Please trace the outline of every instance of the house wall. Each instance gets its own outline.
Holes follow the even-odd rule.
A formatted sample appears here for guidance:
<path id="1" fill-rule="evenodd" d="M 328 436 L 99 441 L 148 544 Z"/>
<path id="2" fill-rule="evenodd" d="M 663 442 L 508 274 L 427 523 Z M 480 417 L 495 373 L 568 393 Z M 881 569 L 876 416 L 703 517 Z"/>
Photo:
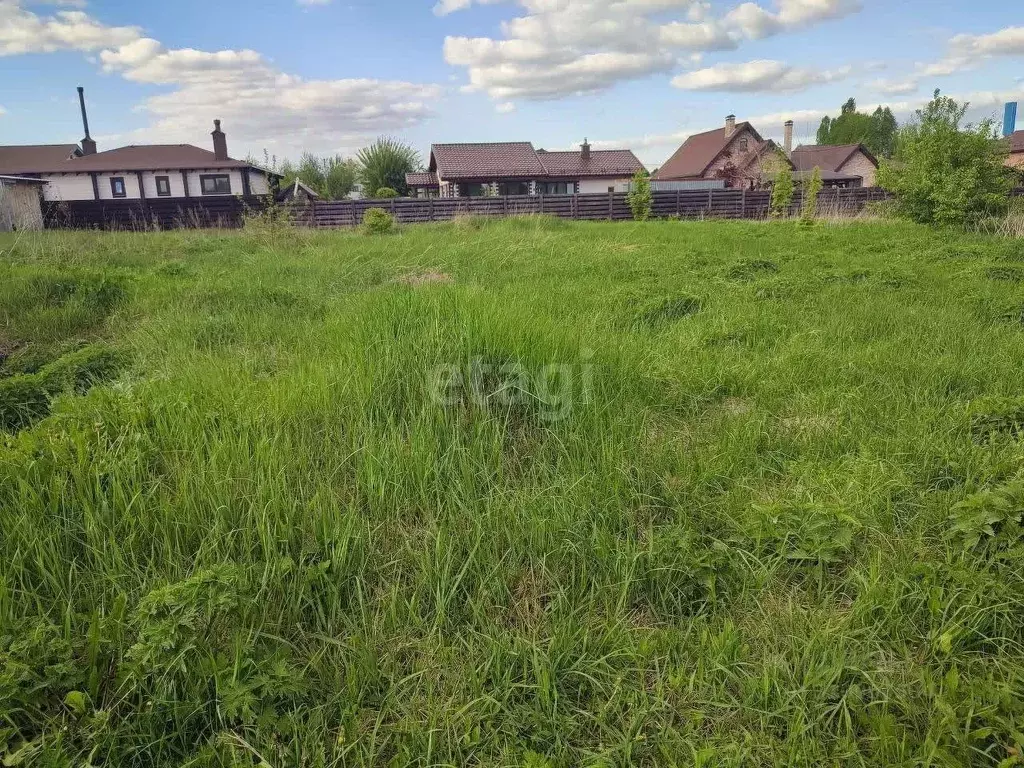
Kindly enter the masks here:
<path id="1" fill-rule="evenodd" d="M 577 185 L 577 191 L 581 194 L 604 193 L 608 192 L 609 187 L 614 187 L 615 193 L 628 192 L 631 178 L 586 178 L 579 181 Z"/>
<path id="2" fill-rule="evenodd" d="M 21 183 L 8 184 L 3 182 L 0 186 L 0 231 L 9 231 L 38 230 L 43 228 L 43 220 L 40 202 L 40 186 L 35 184 Z"/>
<path id="3" fill-rule="evenodd" d="M 862 186 L 867 187 L 874 187 L 876 184 L 876 176 L 877 170 L 875 166 L 871 161 L 861 150 L 857 150 L 837 171 L 843 174 L 861 176 L 863 180 Z"/>
<path id="4" fill-rule="evenodd" d="M 733 142 L 730 146 L 728 154 L 724 153 L 714 160 L 704 173 L 702 178 L 709 179 L 716 179 L 718 175 L 728 164 L 738 168 L 743 168 L 750 160 L 750 155 L 754 150 L 758 142 L 757 138 L 750 129 L 745 127 L 737 133 Z M 748 148 L 746 152 L 740 152 L 739 147 L 743 138 L 747 138 Z"/>
<path id="5" fill-rule="evenodd" d="M 50 201 L 94 200 L 94 193 L 90 173 L 50 175 L 42 176 L 48 183 L 44 188 L 44 199 Z M 168 176 L 172 197 L 185 197 L 185 192 L 181 169 L 142 172 L 143 186 L 147 199 L 157 199 L 156 176 Z M 134 170 L 124 172 L 102 173 L 97 175 L 101 200 L 113 200 L 110 182 L 111 177 L 123 177 L 125 181 L 126 197 L 116 199 L 140 199 L 138 177 Z M 240 170 L 211 169 L 207 170 L 187 171 L 190 197 L 201 197 L 200 175 L 226 172 L 231 180 L 231 195 L 243 195 L 242 175 Z M 269 180 L 266 174 L 256 171 L 249 171 L 250 193 L 254 195 L 268 194 L 270 190 Z"/>

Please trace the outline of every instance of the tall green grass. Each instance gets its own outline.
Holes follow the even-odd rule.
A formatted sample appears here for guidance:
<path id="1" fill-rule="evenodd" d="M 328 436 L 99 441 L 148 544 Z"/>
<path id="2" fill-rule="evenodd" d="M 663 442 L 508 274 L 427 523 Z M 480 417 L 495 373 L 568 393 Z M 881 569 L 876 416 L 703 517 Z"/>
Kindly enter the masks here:
<path id="1" fill-rule="evenodd" d="M 1024 753 L 1024 585 L 1020 518 L 1024 510 L 1024 253 L 1016 242 L 882 223 L 830 228 L 738 223 L 583 224 L 527 219 L 405 228 L 395 236 L 307 232 L 115 234 L 59 233 L 0 240 L 0 397 L 18 406 L 10 381 L 29 387 L 39 407 L 6 424 L 0 447 L 0 753 L 9 766 L 484 766 L 1017 765 Z M 449 397 L 434 394 L 440 372 Z"/>

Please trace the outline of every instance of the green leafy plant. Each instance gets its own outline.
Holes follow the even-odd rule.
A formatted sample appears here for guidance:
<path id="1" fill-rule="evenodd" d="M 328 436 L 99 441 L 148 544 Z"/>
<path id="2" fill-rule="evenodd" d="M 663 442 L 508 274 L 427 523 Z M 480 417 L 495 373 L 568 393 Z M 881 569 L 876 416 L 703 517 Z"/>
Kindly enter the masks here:
<path id="1" fill-rule="evenodd" d="M 394 217 L 388 212 L 380 208 L 370 208 L 364 213 L 363 226 L 364 232 L 368 234 L 386 234 L 390 232 L 394 229 L 396 223 Z"/>
<path id="2" fill-rule="evenodd" d="M 871 152 L 880 157 L 890 157 L 895 148 L 897 129 L 897 121 L 890 108 L 878 106 L 872 114 L 857 112 L 855 99 L 851 98 L 842 105 L 840 115 L 836 117 L 825 116 L 822 120 L 817 132 L 817 145 L 841 145 L 859 143 L 867 147 Z"/>
<path id="3" fill-rule="evenodd" d="M 379 199 L 388 199 L 395 198 L 399 196 L 397 191 L 390 187 L 379 187 L 374 194 L 374 198 Z"/>
<path id="4" fill-rule="evenodd" d="M 627 198 L 634 220 L 639 221 L 645 221 L 650 218 L 652 206 L 652 193 L 649 175 L 645 169 L 640 169 L 634 176 L 631 183 Z"/>
<path id="5" fill-rule="evenodd" d="M 280 170 L 284 177 L 280 183 L 281 188 L 292 186 L 297 179 L 313 190 L 324 200 L 336 200 L 345 199 L 355 188 L 359 171 L 358 163 L 351 159 L 346 159 L 339 155 L 329 156 L 319 156 L 306 152 L 301 157 L 296 166 L 285 160 Z"/>
<path id="6" fill-rule="evenodd" d="M 817 207 L 819 195 L 823 185 L 820 168 L 815 166 L 811 178 L 804 182 L 802 199 L 801 220 L 805 223 L 811 222 L 815 219 L 817 212 Z"/>
<path id="7" fill-rule="evenodd" d="M 776 175 L 773 183 L 770 207 L 770 213 L 772 217 L 783 217 L 788 215 L 793 202 L 794 190 L 794 183 L 791 169 L 787 167 L 781 167 Z"/>
<path id="8" fill-rule="evenodd" d="M 918 110 L 914 121 L 899 130 L 896 153 L 892 161 L 883 161 L 878 174 L 878 183 L 895 194 L 897 211 L 903 216 L 920 223 L 964 226 L 975 223 L 987 216 L 1000 215 L 1007 209 L 1011 178 L 1003 163 L 1006 146 L 998 140 L 994 122 L 988 119 L 976 124 L 962 124 L 969 104 L 959 103 L 936 90 L 933 98 L 925 108 Z"/>
<path id="9" fill-rule="evenodd" d="M 420 155 L 410 145 L 389 137 L 380 137 L 375 142 L 359 151 L 356 156 L 360 166 L 359 177 L 363 185 L 365 194 L 371 198 L 379 196 L 377 191 L 383 188 L 391 188 L 401 195 L 406 195 L 409 190 L 406 180 L 406 174 L 416 171 L 421 167 Z"/>

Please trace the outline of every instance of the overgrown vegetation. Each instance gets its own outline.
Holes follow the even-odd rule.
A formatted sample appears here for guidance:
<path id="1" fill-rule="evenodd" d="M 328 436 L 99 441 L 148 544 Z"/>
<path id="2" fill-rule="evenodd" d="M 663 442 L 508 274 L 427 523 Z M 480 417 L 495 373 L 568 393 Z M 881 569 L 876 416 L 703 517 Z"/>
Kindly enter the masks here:
<path id="1" fill-rule="evenodd" d="M 364 231 L 368 234 L 385 234 L 392 231 L 396 223 L 394 217 L 387 211 L 383 209 L 374 207 L 369 209 L 364 213 L 363 226 Z"/>
<path id="2" fill-rule="evenodd" d="M 794 193 L 794 184 L 791 167 L 785 166 L 778 169 L 774 179 L 770 204 L 770 215 L 775 218 L 786 217 L 792 208 Z"/>
<path id="3" fill-rule="evenodd" d="M 284 177 L 281 181 L 282 189 L 293 185 L 296 179 L 300 180 L 325 200 L 339 200 L 347 198 L 354 189 L 360 171 L 358 163 L 352 159 L 346 159 L 339 155 L 322 157 L 305 152 L 296 166 L 285 160 L 279 170 Z"/>
<path id="4" fill-rule="evenodd" d="M 649 173 L 644 169 L 639 169 L 633 177 L 627 195 L 627 201 L 630 207 L 634 220 L 639 221 L 646 221 L 650 219 L 652 210 L 652 190 Z"/>
<path id="5" fill-rule="evenodd" d="M 1024 464 L 1024 275 L 1018 242 L 891 222 L 824 228 L 741 222 L 619 224 L 477 218 L 379 236 L 297 229 L 277 240 L 240 232 L 76 233 L 0 236 L 1 380 L 86 369 L 98 349 L 117 351 L 121 365 L 47 393 L 45 413 L 5 428 L 0 438 L 0 751 L 4 765 L 183 768 L 409 766 L 1015 766 L 1024 752 L 1024 570 L 1021 566 Z"/>
<path id="6" fill-rule="evenodd" d="M 820 167 L 815 166 L 810 178 L 804 181 L 802 191 L 801 218 L 803 222 L 810 222 L 814 220 L 817 214 L 818 201 L 823 184 Z"/>
<path id="7" fill-rule="evenodd" d="M 994 122 L 986 119 L 975 125 L 962 123 L 969 105 L 959 103 L 936 90 L 933 98 L 925 108 L 918 110 L 914 121 L 900 128 L 896 154 L 892 161 L 883 162 L 878 173 L 878 184 L 895 193 L 897 211 L 911 220 L 921 223 L 962 226 L 976 224 L 984 218 L 1005 213 L 1008 203 L 1008 194 L 1012 185 L 1011 176 L 1002 163 L 1007 148 L 998 140 Z"/>

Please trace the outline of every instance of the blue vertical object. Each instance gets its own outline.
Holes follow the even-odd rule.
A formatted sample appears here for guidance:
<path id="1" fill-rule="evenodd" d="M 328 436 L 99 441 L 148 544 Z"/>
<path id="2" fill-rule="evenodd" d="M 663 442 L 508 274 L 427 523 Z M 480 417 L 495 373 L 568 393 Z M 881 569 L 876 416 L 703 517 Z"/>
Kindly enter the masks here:
<path id="1" fill-rule="evenodd" d="M 1006 137 L 1011 135 L 1015 131 L 1015 127 L 1017 108 L 1017 102 L 1009 102 L 1005 106 L 1003 125 L 1003 136 Z"/>

